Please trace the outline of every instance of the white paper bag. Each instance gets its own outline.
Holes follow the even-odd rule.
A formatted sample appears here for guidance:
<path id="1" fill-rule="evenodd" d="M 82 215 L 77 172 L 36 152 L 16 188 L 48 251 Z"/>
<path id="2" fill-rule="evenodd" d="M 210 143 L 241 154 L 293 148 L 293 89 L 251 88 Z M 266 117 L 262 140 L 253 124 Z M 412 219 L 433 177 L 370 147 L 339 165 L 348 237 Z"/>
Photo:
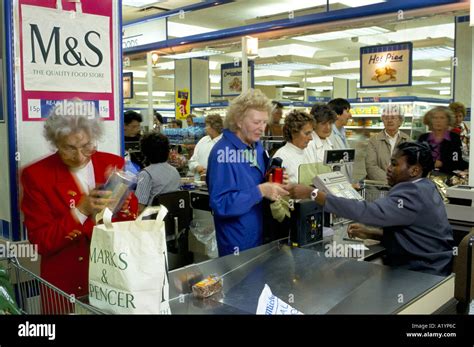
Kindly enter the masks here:
<path id="1" fill-rule="evenodd" d="M 104 223 L 94 227 L 90 251 L 89 276 L 89 300 L 90 304 L 107 313 L 134 314 L 171 314 L 168 301 L 169 297 L 168 265 L 165 228 L 163 220 L 167 213 L 167 209 L 163 206 L 146 208 L 136 221 L 115 222 L 111 223 L 112 213 L 107 209 L 103 217 Z M 158 212 L 156 220 L 143 220 L 143 217 L 148 216 Z"/>

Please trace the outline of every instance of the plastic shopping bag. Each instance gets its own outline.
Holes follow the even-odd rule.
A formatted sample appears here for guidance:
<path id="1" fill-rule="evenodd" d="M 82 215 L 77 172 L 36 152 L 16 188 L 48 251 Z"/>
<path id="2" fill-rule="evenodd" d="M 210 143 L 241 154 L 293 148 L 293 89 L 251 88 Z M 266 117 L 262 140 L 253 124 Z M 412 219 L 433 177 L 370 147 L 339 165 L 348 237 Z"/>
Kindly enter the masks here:
<path id="1" fill-rule="evenodd" d="M 136 221 L 111 222 L 112 212 L 107 209 L 103 216 L 104 224 L 96 225 L 93 232 L 90 251 L 89 282 L 89 303 L 100 310 L 109 313 L 134 314 L 170 314 L 169 301 L 168 265 L 165 229 L 163 220 L 167 213 L 167 209 L 163 206 L 146 208 Z M 151 215 L 157 213 L 156 220 L 143 220 L 143 217 Z"/>

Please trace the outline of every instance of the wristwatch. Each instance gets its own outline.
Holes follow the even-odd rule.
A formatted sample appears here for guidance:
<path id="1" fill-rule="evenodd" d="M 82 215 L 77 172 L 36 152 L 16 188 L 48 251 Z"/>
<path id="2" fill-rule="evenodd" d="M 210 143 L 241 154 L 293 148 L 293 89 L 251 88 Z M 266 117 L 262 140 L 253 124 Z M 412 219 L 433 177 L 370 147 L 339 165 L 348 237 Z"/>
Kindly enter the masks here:
<path id="1" fill-rule="evenodd" d="M 318 190 L 317 188 L 315 189 L 311 192 L 311 200 L 315 201 L 318 195 L 319 188 Z"/>

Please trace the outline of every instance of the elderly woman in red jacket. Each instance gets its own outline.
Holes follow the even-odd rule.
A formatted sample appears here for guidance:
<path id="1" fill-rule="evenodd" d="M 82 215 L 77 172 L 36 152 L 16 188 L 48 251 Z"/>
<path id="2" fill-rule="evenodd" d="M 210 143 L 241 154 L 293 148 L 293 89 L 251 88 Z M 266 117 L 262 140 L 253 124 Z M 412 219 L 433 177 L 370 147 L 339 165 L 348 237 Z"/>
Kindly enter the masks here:
<path id="1" fill-rule="evenodd" d="M 69 115 L 61 114 L 58 107 L 44 123 L 44 136 L 56 149 L 55 153 L 24 168 L 21 177 L 23 188 L 23 194 L 21 206 L 30 243 L 37 245 L 41 257 L 41 277 L 67 293 L 78 297 L 88 294 L 88 278 L 89 248 L 96 215 L 110 203 L 109 192 L 97 189 L 107 181 L 107 175 L 114 167 L 123 168 L 124 160 L 120 157 L 112 154 L 96 151 L 97 142 L 103 134 L 103 125 L 99 119 L 79 114 Z M 136 198 L 132 195 L 115 218 L 122 220 L 134 219 L 137 208 Z"/>

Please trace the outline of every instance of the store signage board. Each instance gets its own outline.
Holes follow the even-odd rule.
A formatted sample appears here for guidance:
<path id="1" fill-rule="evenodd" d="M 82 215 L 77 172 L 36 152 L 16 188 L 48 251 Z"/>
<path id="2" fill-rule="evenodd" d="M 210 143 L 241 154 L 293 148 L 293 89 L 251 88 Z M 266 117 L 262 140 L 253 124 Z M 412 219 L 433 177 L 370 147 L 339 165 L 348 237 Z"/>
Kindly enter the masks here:
<path id="1" fill-rule="evenodd" d="M 363 47 L 360 48 L 360 62 L 361 66 L 360 71 L 360 88 L 380 88 L 400 86 L 412 86 L 412 60 L 413 44 L 410 42 L 404 42 L 402 43 Z"/>
<path id="2" fill-rule="evenodd" d="M 221 64 L 221 96 L 233 96 L 240 95 L 242 91 L 242 69 L 241 62 L 236 63 Z M 251 88 L 254 88 L 254 62 L 249 60 L 248 65 L 248 71 L 249 81 L 251 81 Z"/>
<path id="3" fill-rule="evenodd" d="M 131 72 L 125 72 L 127 73 L 123 73 L 123 98 L 126 99 L 132 99 L 133 97 L 133 73 Z"/>
<path id="4" fill-rule="evenodd" d="M 152 20 L 124 26 L 122 30 L 122 48 L 125 49 L 144 45 L 148 44 L 167 40 L 167 26 L 165 18 L 161 18 Z"/>
<path id="5" fill-rule="evenodd" d="M 20 42 L 22 116 L 24 121 L 40 121 L 48 117 L 52 105 L 59 103 L 67 107 L 68 101 L 74 98 L 84 100 L 84 110 L 94 104 L 102 119 L 107 120 L 114 120 L 113 67 L 113 33 L 110 26 L 113 6 L 112 0 L 104 1 L 98 6 L 93 6 L 91 2 L 82 1 L 82 12 L 78 12 L 74 4 L 64 4 L 64 9 L 56 8 L 56 1 L 38 0 L 19 0 Z"/>
<path id="6" fill-rule="evenodd" d="M 186 118 L 190 113 L 190 94 L 188 89 L 182 89 L 176 91 L 176 119 L 185 120 Z"/>

